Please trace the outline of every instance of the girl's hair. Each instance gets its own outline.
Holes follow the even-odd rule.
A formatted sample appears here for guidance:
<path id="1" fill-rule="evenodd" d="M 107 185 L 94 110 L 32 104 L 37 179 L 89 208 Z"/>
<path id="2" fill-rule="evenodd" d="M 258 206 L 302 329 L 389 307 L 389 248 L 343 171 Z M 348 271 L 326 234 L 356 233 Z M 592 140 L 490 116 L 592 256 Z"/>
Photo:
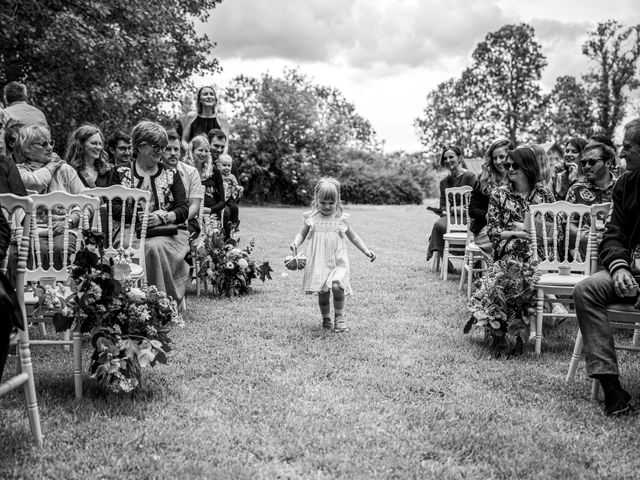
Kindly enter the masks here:
<path id="1" fill-rule="evenodd" d="M 555 151 L 558 154 L 560 158 L 562 158 L 564 154 L 563 148 L 556 142 L 554 142 L 549 148 L 547 151 L 547 155 L 551 155 L 550 154 Z"/>
<path id="2" fill-rule="evenodd" d="M 540 180 L 540 170 L 533 150 L 530 147 L 522 146 L 515 149 L 508 151 L 507 156 L 521 168 L 527 179 L 530 188 L 533 188 Z"/>
<path id="3" fill-rule="evenodd" d="M 540 181 L 546 185 L 552 177 L 552 173 L 550 165 L 550 161 L 546 151 L 543 147 L 537 144 L 531 144 L 530 147 L 533 151 L 537 161 L 540 172 Z"/>
<path id="4" fill-rule="evenodd" d="M 32 125 L 24 126 L 19 130 L 14 147 L 14 153 L 17 163 L 23 163 L 29 161 L 31 157 L 32 145 L 34 142 L 41 141 L 50 141 L 51 137 L 49 129 L 43 126 L 35 124 L 37 125 Z"/>
<path id="5" fill-rule="evenodd" d="M 343 208 L 340 196 L 340 182 L 336 179 L 332 177 L 322 177 L 317 183 L 314 190 L 314 197 L 312 203 L 312 212 L 315 213 L 320 210 L 319 201 L 336 201 L 336 211 L 338 214 L 342 214 Z"/>
<path id="6" fill-rule="evenodd" d="M 104 138 L 100 130 L 97 126 L 89 124 L 85 124 L 74 130 L 70 135 L 68 140 L 64 160 L 78 172 L 82 171 L 84 167 L 85 142 L 91 137 L 98 134 L 103 144 L 103 149 L 100 156 L 95 162 L 95 167 L 98 173 L 101 174 L 109 170 L 110 166 L 107 162 L 108 156 L 104 148 Z"/>
<path id="7" fill-rule="evenodd" d="M 216 91 L 214 87 L 212 86 L 204 86 L 200 88 L 199 88 L 196 94 L 196 110 L 198 115 L 202 115 L 201 114 L 203 110 L 203 106 L 201 100 L 201 95 L 204 89 L 211 89 L 213 92 L 216 99 L 216 103 L 214 107 L 214 113 L 215 113 L 217 109 L 218 99 Z"/>
<path id="8" fill-rule="evenodd" d="M 486 193 L 498 186 L 504 183 L 503 175 L 498 172 L 495 167 L 492 158 L 494 151 L 500 148 L 505 148 L 507 151 L 512 149 L 513 147 L 509 139 L 503 137 L 495 140 L 489 147 L 485 153 L 485 160 L 482 166 L 482 170 L 478 178 L 482 191 Z"/>
<path id="9" fill-rule="evenodd" d="M 209 142 L 205 134 L 198 134 L 192 138 L 188 145 L 187 149 L 186 154 L 183 161 L 187 164 L 196 167 L 196 163 L 194 153 L 194 151 L 204 145 L 210 147 Z M 207 160 L 204 165 L 203 169 L 202 180 L 206 179 L 212 175 L 213 164 L 211 155 L 209 155 Z"/>
<path id="10" fill-rule="evenodd" d="M 444 157 L 445 153 L 449 150 L 453 151 L 458 157 L 462 157 L 463 154 L 461 148 L 455 145 L 448 145 L 444 146 L 440 156 L 440 166 L 444 167 Z M 463 161 L 462 165 L 466 168 L 466 166 Z"/>

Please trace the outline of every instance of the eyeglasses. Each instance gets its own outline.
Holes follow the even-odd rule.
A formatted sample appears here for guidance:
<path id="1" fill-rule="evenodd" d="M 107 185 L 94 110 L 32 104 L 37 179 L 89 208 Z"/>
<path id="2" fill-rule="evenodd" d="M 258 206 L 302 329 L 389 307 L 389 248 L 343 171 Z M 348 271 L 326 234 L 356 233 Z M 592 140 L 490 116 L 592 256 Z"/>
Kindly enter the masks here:
<path id="1" fill-rule="evenodd" d="M 116 147 L 116 149 L 120 152 L 124 152 L 133 150 L 131 146 L 119 146 L 121 147 Z"/>
<path id="2" fill-rule="evenodd" d="M 602 161 L 601 157 L 597 159 L 591 159 L 583 160 L 579 160 L 580 165 L 584 168 L 587 164 L 592 167 L 596 165 L 599 161 Z"/>
<path id="3" fill-rule="evenodd" d="M 159 153 L 163 153 L 166 151 L 167 147 L 165 146 L 155 145 L 144 142 L 140 144 L 140 146 L 145 145 L 146 145 L 150 146 L 153 150 L 153 152 L 157 154 Z"/>
<path id="4" fill-rule="evenodd" d="M 505 169 L 505 170 L 509 171 L 510 170 L 516 171 L 520 169 L 520 165 L 516 164 L 518 163 L 510 162 L 504 162 L 503 165 Z"/>
<path id="5" fill-rule="evenodd" d="M 42 148 L 46 148 L 49 146 L 54 149 L 55 143 L 54 139 L 49 141 L 45 141 L 38 143 L 34 143 L 33 145 L 39 146 Z"/>

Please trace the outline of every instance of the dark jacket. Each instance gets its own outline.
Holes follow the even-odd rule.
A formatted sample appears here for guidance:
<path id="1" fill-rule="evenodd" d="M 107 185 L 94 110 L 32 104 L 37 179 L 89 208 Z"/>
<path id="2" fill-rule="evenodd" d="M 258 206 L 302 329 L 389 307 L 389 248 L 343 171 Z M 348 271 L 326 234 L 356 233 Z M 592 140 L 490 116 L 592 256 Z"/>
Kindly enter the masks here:
<path id="1" fill-rule="evenodd" d="M 474 235 L 478 235 L 483 228 L 487 225 L 487 214 L 490 196 L 483 191 L 480 180 L 478 180 L 474 185 L 473 190 L 470 195 L 469 208 L 470 225 L 469 229 Z"/>
<path id="2" fill-rule="evenodd" d="M 212 213 L 218 213 L 225 207 L 225 201 L 224 186 L 222 176 L 215 165 L 212 170 L 212 175 L 202 182 L 205 187 L 205 193 L 204 206 L 211 209 Z"/>
<path id="3" fill-rule="evenodd" d="M 13 159 L 7 156 L 0 156 L 0 193 L 10 193 L 21 196 L 26 196 L 27 192 L 17 167 Z"/>
<path id="4" fill-rule="evenodd" d="M 612 196 L 612 210 L 609 222 L 607 223 L 599 249 L 600 259 L 611 275 L 619 268 L 631 269 L 630 264 L 631 255 L 640 242 L 640 194 L 640 169 L 628 171 L 619 178 L 613 189 Z"/>

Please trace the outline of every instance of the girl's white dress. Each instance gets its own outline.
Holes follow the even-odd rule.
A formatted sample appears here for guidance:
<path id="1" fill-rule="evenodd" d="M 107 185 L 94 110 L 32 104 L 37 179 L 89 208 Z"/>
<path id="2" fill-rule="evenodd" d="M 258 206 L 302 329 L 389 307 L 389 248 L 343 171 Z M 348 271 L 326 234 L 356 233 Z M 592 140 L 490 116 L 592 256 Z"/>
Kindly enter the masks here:
<path id="1" fill-rule="evenodd" d="M 331 290 L 332 284 L 337 281 L 344 290 L 345 294 L 350 295 L 352 292 L 349 275 L 349 263 L 347 249 L 347 240 L 346 233 L 349 227 L 349 214 L 343 213 L 339 215 L 325 216 L 319 213 L 306 212 L 304 216 L 304 223 L 310 227 L 307 237 L 308 243 L 306 252 L 307 262 L 304 272 L 303 283 L 303 289 L 305 293 L 325 292 Z"/>

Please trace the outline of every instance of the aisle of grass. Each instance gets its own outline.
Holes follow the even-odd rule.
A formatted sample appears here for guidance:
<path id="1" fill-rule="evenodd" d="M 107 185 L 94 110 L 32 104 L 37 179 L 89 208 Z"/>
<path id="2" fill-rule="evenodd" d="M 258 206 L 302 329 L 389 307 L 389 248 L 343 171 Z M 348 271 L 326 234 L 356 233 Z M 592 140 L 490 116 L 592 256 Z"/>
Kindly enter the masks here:
<path id="1" fill-rule="evenodd" d="M 354 296 L 347 299 L 346 312 L 353 331 L 339 336 L 321 331 L 315 297 L 300 294 L 301 273 L 284 271 L 282 259 L 301 223 L 301 209 L 251 208 L 242 209 L 242 241 L 256 238 L 256 257 L 270 260 L 275 270 L 273 281 L 257 284 L 252 296 L 234 300 L 189 296 L 185 328 L 174 333 L 176 347 L 169 365 L 146 371 L 144 388 L 134 396 L 105 395 L 86 381 L 85 400 L 74 400 L 69 354 L 55 350 L 34 350 L 34 358 L 45 443 L 43 450 L 32 449 L 21 395 L 12 394 L 0 400 L 0 478 L 119 478 L 478 478 L 634 478 L 639 470 L 638 416 L 614 421 L 602 416 L 599 404 L 588 401 L 589 387 L 582 364 L 576 382 L 567 386 L 563 383 L 576 328 L 569 322 L 545 338 L 543 357 L 535 358 L 530 352 L 515 360 L 491 360 L 482 344 L 480 331 L 464 336 L 461 329 L 467 319 L 464 299 L 457 290 L 457 276 L 445 283 L 425 271 L 425 237 L 434 219 L 422 206 L 395 207 L 358 206 L 351 208 L 353 226 L 379 257 L 372 265 L 356 248 L 350 248 Z M 635 356 L 622 356 L 624 382 L 638 395 L 640 366 Z"/>

